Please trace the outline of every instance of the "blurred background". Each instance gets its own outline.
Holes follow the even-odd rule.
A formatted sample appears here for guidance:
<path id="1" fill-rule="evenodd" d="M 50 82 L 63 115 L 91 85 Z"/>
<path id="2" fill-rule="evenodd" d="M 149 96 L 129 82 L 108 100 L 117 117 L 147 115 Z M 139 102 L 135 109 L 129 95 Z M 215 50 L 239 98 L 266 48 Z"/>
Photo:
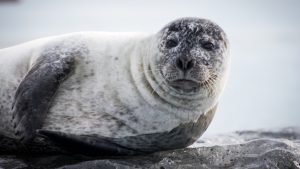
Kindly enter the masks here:
<path id="1" fill-rule="evenodd" d="M 209 0 L 205 1 L 195 0 L 176 1 L 172 0 L 153 0 L 149 1 L 135 0 L 109 0 L 105 1 L 95 0 L 53 0 L 49 1 L 29 0 L 0 0 L 0 48 L 4 48 L 41 37 L 80 31 L 142 31 L 155 33 L 172 20 L 180 17 L 193 16 L 211 19 L 222 27 L 228 35 L 231 45 L 232 64 L 230 77 L 224 94 L 221 99 L 215 118 L 205 134 L 209 135 L 239 130 L 270 129 L 291 126 L 300 126 L 300 18 L 300 1 L 296 0 L 279 1 L 275 0 L 254 0 L 250 1 L 238 0 L 229 0 L 225 1 Z"/>

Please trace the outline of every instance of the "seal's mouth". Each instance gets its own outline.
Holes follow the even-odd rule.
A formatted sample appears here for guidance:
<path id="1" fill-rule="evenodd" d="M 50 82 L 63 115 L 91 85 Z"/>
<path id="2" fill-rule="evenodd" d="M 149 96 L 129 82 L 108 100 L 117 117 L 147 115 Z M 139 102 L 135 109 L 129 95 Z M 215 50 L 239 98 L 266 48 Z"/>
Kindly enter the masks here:
<path id="1" fill-rule="evenodd" d="M 187 93 L 197 92 L 198 88 L 199 90 L 200 84 L 197 82 L 192 80 L 184 79 L 179 79 L 177 80 L 176 80 L 169 82 L 169 85 L 176 90 L 182 93 L 182 92 Z"/>

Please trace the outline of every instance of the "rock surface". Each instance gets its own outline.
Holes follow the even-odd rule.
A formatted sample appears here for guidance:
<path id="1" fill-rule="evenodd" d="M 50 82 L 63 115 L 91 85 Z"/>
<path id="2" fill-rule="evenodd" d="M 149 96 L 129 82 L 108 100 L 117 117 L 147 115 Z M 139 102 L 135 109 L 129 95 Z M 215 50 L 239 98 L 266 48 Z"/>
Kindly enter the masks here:
<path id="1" fill-rule="evenodd" d="M 292 169 L 300 169 L 300 128 L 284 128 L 284 129 L 273 131 L 246 131 L 231 133 L 224 135 L 219 135 L 210 137 L 202 138 L 188 148 L 170 151 L 158 152 L 153 154 L 142 156 L 120 157 L 89 157 L 81 155 L 51 154 L 52 153 L 42 155 L 38 154 L 32 155 L 21 154 L 17 151 L 8 153 L 1 151 L 0 160 L 0 168 L 9 169 L 50 169 L 54 168 L 65 169 L 79 169 L 83 168 L 88 169 L 100 168 L 104 169 L 141 168 L 165 169 L 200 168 L 212 168 L 216 169 L 221 168 L 249 168 L 253 169 L 270 168 L 270 169 L 277 168 L 283 169 L 287 168 Z M 0 145 L 3 151 L 4 147 Z M 1 137 L 0 142 L 1 145 Z"/>

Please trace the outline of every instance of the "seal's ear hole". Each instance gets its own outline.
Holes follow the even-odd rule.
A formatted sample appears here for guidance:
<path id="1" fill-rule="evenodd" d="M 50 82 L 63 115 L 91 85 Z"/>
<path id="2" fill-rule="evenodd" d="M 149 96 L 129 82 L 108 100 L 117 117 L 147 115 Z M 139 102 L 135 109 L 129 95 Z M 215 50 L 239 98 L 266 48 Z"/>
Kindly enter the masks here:
<path id="1" fill-rule="evenodd" d="M 177 46 L 178 45 L 178 41 L 174 39 L 169 39 L 171 40 L 167 40 L 166 45 L 167 48 L 172 48 Z"/>
<path id="2" fill-rule="evenodd" d="M 169 31 L 171 31 L 178 32 L 180 29 L 178 26 L 174 25 L 169 27 Z"/>

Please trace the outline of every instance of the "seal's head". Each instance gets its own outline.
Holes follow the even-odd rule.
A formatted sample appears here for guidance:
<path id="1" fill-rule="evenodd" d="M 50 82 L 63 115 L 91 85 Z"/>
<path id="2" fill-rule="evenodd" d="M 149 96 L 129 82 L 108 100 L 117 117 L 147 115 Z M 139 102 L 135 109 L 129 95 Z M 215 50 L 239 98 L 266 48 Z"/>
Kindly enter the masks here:
<path id="1" fill-rule="evenodd" d="M 209 20 L 197 18 L 181 18 L 170 23 L 159 32 L 157 37 L 158 51 L 154 65 L 159 72 L 164 82 L 166 83 L 175 91 L 182 94 L 193 94 L 197 93 L 203 89 L 213 89 L 214 85 L 218 85 L 217 82 L 220 78 L 224 77 L 224 73 L 228 63 L 227 52 L 228 54 L 228 44 L 226 36 L 223 30 L 217 25 Z"/>

